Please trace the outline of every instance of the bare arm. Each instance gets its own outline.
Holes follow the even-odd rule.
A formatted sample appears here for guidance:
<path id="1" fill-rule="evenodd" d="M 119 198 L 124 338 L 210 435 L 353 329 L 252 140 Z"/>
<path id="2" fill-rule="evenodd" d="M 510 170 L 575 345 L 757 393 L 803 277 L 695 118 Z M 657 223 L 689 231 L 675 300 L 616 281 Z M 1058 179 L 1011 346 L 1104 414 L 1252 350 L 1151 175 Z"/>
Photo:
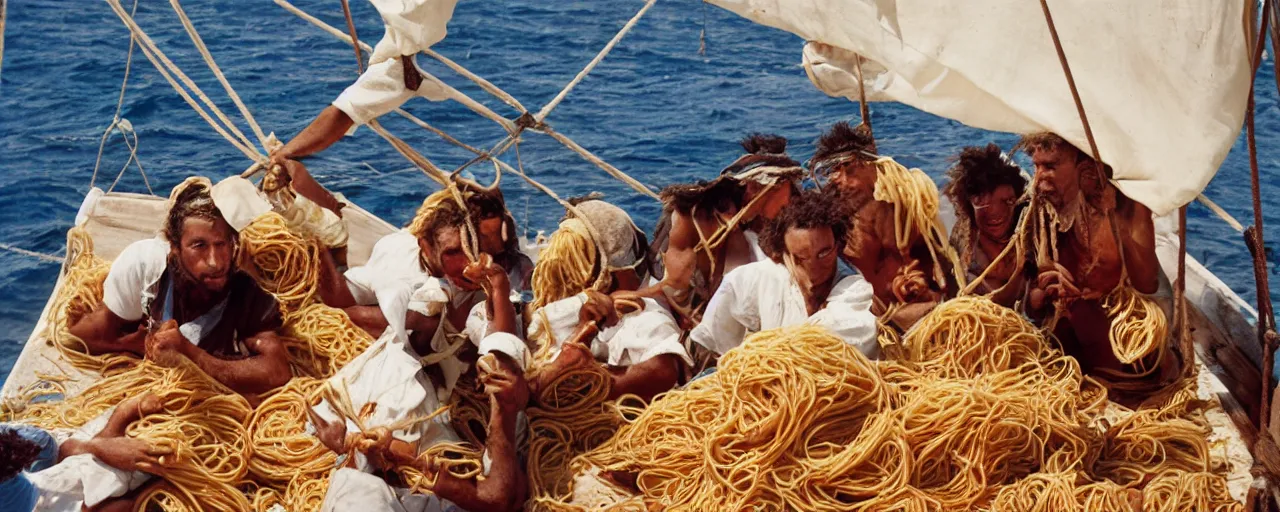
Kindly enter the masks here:
<path id="1" fill-rule="evenodd" d="M 1154 225 L 1151 211 L 1145 205 L 1119 195 L 1123 204 L 1120 213 L 1125 222 L 1118 227 L 1121 232 L 1122 244 L 1126 270 L 1132 285 L 1138 293 L 1149 294 L 1157 292 L 1161 268 L 1155 250 Z"/>
<path id="2" fill-rule="evenodd" d="M 669 299 L 679 304 L 687 304 L 691 292 L 692 278 L 698 264 L 696 248 L 699 242 L 694 220 L 690 216 L 674 211 L 671 218 L 672 223 L 668 245 L 663 258 L 665 269 L 663 280 L 655 285 L 637 290 L 635 295 L 657 299 Z M 672 289 L 674 296 L 667 297 L 666 288 Z"/>
<path id="3" fill-rule="evenodd" d="M 344 307 L 344 311 L 355 325 L 359 327 L 375 338 L 380 336 L 389 324 L 378 306 L 357 306 Z"/>
<path id="4" fill-rule="evenodd" d="M 272 156 L 273 163 L 281 163 L 285 159 L 294 159 L 307 156 L 324 150 L 343 137 L 353 124 L 353 120 L 345 113 L 333 105 L 329 105 L 300 133 L 291 140 Z"/>
<path id="5" fill-rule="evenodd" d="M 294 191 L 298 194 L 310 200 L 323 208 L 330 210 L 340 218 L 342 205 L 330 192 L 317 182 L 302 163 L 293 159 L 284 159 L 279 163 L 286 168 Z"/>
<path id="6" fill-rule="evenodd" d="M 880 258 L 883 247 L 880 238 L 862 222 L 857 222 L 849 233 L 847 242 L 841 253 L 842 259 L 848 264 L 856 269 L 872 286 L 875 295 L 883 299 L 893 297 L 891 288 L 892 278 L 891 274 L 887 279 L 880 275 L 883 266 Z"/>
<path id="7" fill-rule="evenodd" d="M 635 365 L 623 368 L 610 368 L 613 384 L 609 399 L 613 400 L 625 394 L 634 394 L 647 401 L 660 393 L 668 391 L 677 386 L 679 374 L 680 358 L 673 354 L 661 354 Z"/>
<path id="8" fill-rule="evenodd" d="M 510 300 L 510 294 L 509 287 L 501 290 L 494 289 L 487 299 L 487 306 L 489 310 L 489 332 L 503 332 L 515 335 L 517 331 L 517 322 L 514 305 Z"/>
<path id="9" fill-rule="evenodd" d="M 506 271 L 499 265 L 495 263 L 491 255 L 482 252 L 478 261 L 471 263 L 464 271 L 464 276 L 474 282 L 483 284 L 486 295 L 486 315 L 489 321 L 488 332 L 503 332 L 515 335 L 517 331 L 517 322 L 515 308 L 510 299 L 511 287 Z"/>
<path id="10" fill-rule="evenodd" d="M 126 327 L 129 323 L 116 315 L 100 301 L 92 312 L 85 315 L 69 328 L 70 334 L 79 338 L 86 344 L 87 350 L 91 355 L 119 352 L 128 352 L 143 355 L 146 330 L 141 324 L 134 331 L 127 331 Z"/>
<path id="11" fill-rule="evenodd" d="M 356 301 L 347 285 L 346 278 L 339 270 L 336 262 L 331 252 L 326 250 L 320 250 L 319 255 L 320 259 L 317 290 L 324 304 L 335 308 L 344 309 L 356 306 Z"/>
<path id="12" fill-rule="evenodd" d="M 244 341 L 252 355 L 246 358 L 230 360 L 214 356 L 184 339 L 176 327 L 156 333 L 155 348 L 157 354 L 174 351 L 188 358 L 208 375 L 237 393 L 246 394 L 259 394 L 287 383 L 291 376 L 286 349 L 274 332 L 267 331 L 256 334 Z"/>

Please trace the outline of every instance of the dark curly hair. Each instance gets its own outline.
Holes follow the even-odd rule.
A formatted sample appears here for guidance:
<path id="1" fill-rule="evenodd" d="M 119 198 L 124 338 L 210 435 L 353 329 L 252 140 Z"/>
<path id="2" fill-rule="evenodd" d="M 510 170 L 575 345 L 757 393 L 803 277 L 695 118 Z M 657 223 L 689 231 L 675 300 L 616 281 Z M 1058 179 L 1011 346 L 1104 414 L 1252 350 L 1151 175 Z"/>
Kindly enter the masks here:
<path id="1" fill-rule="evenodd" d="M 192 218 L 204 218 L 215 222 L 224 218 L 215 204 L 210 193 L 210 189 L 202 184 L 191 184 L 180 191 L 174 199 L 174 205 L 169 209 L 163 231 L 164 237 L 172 244 L 179 244 L 181 239 L 185 220 Z"/>
<path id="2" fill-rule="evenodd" d="M 800 167 L 799 163 L 786 154 L 788 140 L 782 136 L 771 134 L 752 133 L 747 135 L 740 141 L 740 145 L 747 154 L 739 158 L 729 166 L 722 170 L 722 174 L 737 174 L 749 166 L 762 163 L 762 164 L 780 167 Z"/>
<path id="3" fill-rule="evenodd" d="M 973 146 L 965 147 L 955 159 L 955 164 L 947 171 L 948 184 L 943 188 L 943 192 L 957 208 L 972 217 L 971 198 L 991 192 L 1004 184 L 1013 187 L 1015 197 L 1022 197 L 1028 183 L 1018 166 L 1003 156 L 998 145 L 991 143 L 984 147 Z"/>
<path id="4" fill-rule="evenodd" d="M 850 152 L 876 153 L 875 141 L 871 134 L 861 125 L 854 127 L 844 120 L 834 125 L 817 139 L 815 151 L 811 161 L 815 163 L 820 162 L 834 155 Z M 872 160 L 873 157 L 859 153 L 854 155 L 860 160 Z"/>
<path id="5" fill-rule="evenodd" d="M 40 446 L 20 436 L 16 430 L 6 429 L 0 431 L 0 482 L 6 481 L 14 477 L 32 463 L 37 457 L 41 450 Z"/>
<path id="6" fill-rule="evenodd" d="M 844 247 L 851 224 L 847 209 L 843 207 L 837 194 L 810 189 L 792 198 L 791 202 L 781 210 L 778 216 L 769 223 L 761 234 L 759 242 L 763 251 L 776 262 L 781 263 L 785 252 L 785 236 L 788 230 L 827 227 L 832 230 L 836 248 Z"/>
<path id="7" fill-rule="evenodd" d="M 727 211 L 731 207 L 735 207 L 744 201 L 746 186 L 728 175 L 723 176 L 709 181 L 699 181 L 692 184 L 680 184 L 668 186 L 661 191 L 660 196 L 666 208 L 691 216 L 694 207 L 708 211 Z"/>

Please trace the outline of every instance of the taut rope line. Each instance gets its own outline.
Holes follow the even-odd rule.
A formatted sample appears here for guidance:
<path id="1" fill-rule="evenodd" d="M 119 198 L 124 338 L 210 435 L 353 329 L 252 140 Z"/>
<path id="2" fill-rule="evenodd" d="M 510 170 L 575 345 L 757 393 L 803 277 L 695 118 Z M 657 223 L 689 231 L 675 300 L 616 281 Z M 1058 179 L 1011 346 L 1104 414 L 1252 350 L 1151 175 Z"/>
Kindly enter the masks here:
<path id="1" fill-rule="evenodd" d="M 482 160 L 493 158 L 510 147 L 511 143 L 508 139 L 516 137 L 526 129 L 547 134 L 568 148 L 642 194 L 658 200 L 658 196 L 653 190 L 604 161 L 567 137 L 552 130 L 536 116 L 530 115 L 532 123 L 505 122 L 515 125 L 515 129 L 508 129 L 509 136 L 498 143 L 487 154 L 470 147 L 465 147 L 481 157 L 465 164 L 455 171 L 461 170 Z M 640 10 L 570 84 L 539 113 L 544 116 L 550 112 L 586 74 L 590 72 L 631 28 L 656 0 L 650 0 Z M 486 80 L 466 70 L 460 65 L 428 49 L 427 54 L 440 60 L 452 69 L 472 80 L 484 89 L 505 102 L 517 106 L 519 102 L 509 95 Z M 276 4 L 348 44 L 355 44 L 351 38 L 334 27 L 296 7 L 286 0 L 273 0 Z M 439 129 L 427 128 L 428 124 L 401 110 L 396 111 L 404 117 L 459 146 L 464 146 L 451 137 L 446 137 Z M 371 52 L 371 47 L 363 42 L 357 42 L 363 48 Z M 466 95 L 457 92 L 458 100 L 469 99 Z M 518 106 L 524 115 L 529 113 L 522 106 Z"/>

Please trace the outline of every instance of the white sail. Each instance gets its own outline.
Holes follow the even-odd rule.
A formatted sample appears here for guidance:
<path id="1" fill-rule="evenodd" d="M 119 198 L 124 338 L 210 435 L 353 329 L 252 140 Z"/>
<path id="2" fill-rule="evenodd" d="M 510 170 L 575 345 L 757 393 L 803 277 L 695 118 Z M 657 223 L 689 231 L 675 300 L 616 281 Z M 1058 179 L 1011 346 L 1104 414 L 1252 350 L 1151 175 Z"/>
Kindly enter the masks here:
<path id="1" fill-rule="evenodd" d="M 1209 182 L 1241 131 L 1249 87 L 1249 43 L 1245 34 L 1245 2 L 1237 0 L 1171 0 L 1151 1 L 1051 0 L 1053 18 L 1103 160 L 1113 166 L 1115 182 L 1124 193 L 1163 215 L 1192 200 Z M 861 54 L 869 101 L 898 101 L 981 129 L 1019 133 L 1052 130 L 1088 153 L 1089 146 L 1038 1 L 976 0 L 941 2 L 934 0 L 707 0 L 755 22 L 789 31 L 811 42 L 804 51 L 810 77 L 825 93 L 858 101 L 855 56 Z"/>

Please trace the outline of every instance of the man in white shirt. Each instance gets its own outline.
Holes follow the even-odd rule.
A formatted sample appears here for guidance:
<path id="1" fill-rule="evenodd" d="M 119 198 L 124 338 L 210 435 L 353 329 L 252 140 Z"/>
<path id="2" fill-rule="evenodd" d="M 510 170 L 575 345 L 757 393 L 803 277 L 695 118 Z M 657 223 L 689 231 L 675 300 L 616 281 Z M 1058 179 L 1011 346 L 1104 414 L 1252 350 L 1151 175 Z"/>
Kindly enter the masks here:
<path id="1" fill-rule="evenodd" d="M 427 372 L 439 389 L 442 401 L 453 389 L 460 377 L 469 370 L 477 355 L 475 350 L 488 334 L 501 331 L 519 336 L 521 332 L 515 305 L 520 295 L 514 285 L 525 270 L 519 264 L 506 269 L 485 251 L 483 231 L 479 237 L 477 261 L 471 261 L 465 248 L 468 218 L 482 230 L 484 209 L 476 206 L 476 193 L 466 188 L 461 192 L 468 207 L 465 211 L 446 189 L 428 196 L 407 228 L 383 237 L 376 244 L 367 263 L 339 274 L 330 267 L 325 271 L 322 286 L 331 292 L 323 294 L 327 305 L 344 309 L 354 323 L 377 338 L 388 330 L 407 338 L 408 346 L 428 364 Z"/>
<path id="2" fill-rule="evenodd" d="M 604 364 L 613 378 L 611 399 L 628 393 L 647 399 L 676 386 L 682 364 L 691 365 L 692 361 L 680 341 L 681 331 L 672 315 L 652 298 L 637 299 L 632 296 L 615 302 L 608 293 L 634 292 L 647 274 L 646 247 L 642 234 L 624 211 L 606 202 L 592 199 L 575 205 L 585 218 L 569 215 L 553 235 L 534 270 L 534 305 L 542 305 L 530 315 L 529 338 L 540 346 L 538 350 L 544 364 L 531 384 L 536 392 L 565 371 L 583 364 Z M 574 258 L 549 250 L 561 244 L 567 247 L 588 247 L 597 252 L 594 258 L 588 258 L 604 275 L 594 274 L 564 286 L 540 286 L 540 282 L 573 274 L 565 269 L 575 265 Z M 602 290 L 593 289 L 597 280 L 610 283 Z M 546 290 L 556 287 L 560 293 L 553 294 Z"/>
<path id="3" fill-rule="evenodd" d="M 283 322 L 275 299 L 235 266 L 239 235 L 219 208 L 231 211 L 240 205 L 216 203 L 214 188 L 206 178 L 192 178 L 175 187 L 162 237 L 133 242 L 115 259 L 105 282 L 102 302 L 68 329 L 84 342 L 89 353 L 126 352 L 162 359 L 171 354 L 180 354 L 195 362 L 203 371 L 231 389 L 247 395 L 264 392 L 284 384 L 291 376 L 287 354 L 276 334 Z"/>
<path id="4" fill-rule="evenodd" d="M 749 333 L 806 323 L 825 326 L 870 357 L 878 357 L 879 349 L 876 339 L 876 320 L 871 311 L 873 293 L 870 284 L 859 275 L 840 276 L 838 256 L 848 233 L 848 216 L 842 215 L 831 195 L 808 190 L 792 200 L 767 227 L 761 237 L 761 247 L 771 259 L 744 265 L 728 273 L 710 301 L 701 322 L 690 334 L 694 341 L 713 352 L 721 355 L 740 344 Z"/>
<path id="5" fill-rule="evenodd" d="M 431 387 L 420 378 L 416 359 L 406 356 L 398 341 L 381 341 L 355 361 L 334 378 L 350 381 L 352 406 L 363 409 L 367 404 L 377 404 L 371 417 L 364 420 L 371 430 L 362 433 L 351 430 L 349 422 L 335 420 L 325 406 L 310 414 L 318 439 L 337 454 L 346 455 L 364 439 L 372 439 L 372 446 L 360 450 L 356 459 L 344 459 L 342 468 L 333 474 L 321 511 L 346 511 L 359 507 L 370 510 L 388 510 L 400 512 L 501 511 L 520 510 L 528 493 L 528 480 L 517 451 L 519 433 L 523 428 L 523 414 L 530 390 L 523 376 L 523 341 L 508 333 L 498 332 L 487 335 L 480 343 L 479 380 L 490 399 L 486 425 L 488 434 L 481 445 L 483 478 L 459 478 L 441 470 L 436 461 L 420 455 L 436 444 L 461 441 L 445 415 L 404 431 L 391 432 L 378 426 L 427 415 L 436 410 L 439 404 L 432 393 L 423 393 L 423 387 Z M 393 488 L 374 472 L 386 475 L 406 466 L 416 469 L 434 483 L 425 494 L 414 494 L 415 490 Z"/>

